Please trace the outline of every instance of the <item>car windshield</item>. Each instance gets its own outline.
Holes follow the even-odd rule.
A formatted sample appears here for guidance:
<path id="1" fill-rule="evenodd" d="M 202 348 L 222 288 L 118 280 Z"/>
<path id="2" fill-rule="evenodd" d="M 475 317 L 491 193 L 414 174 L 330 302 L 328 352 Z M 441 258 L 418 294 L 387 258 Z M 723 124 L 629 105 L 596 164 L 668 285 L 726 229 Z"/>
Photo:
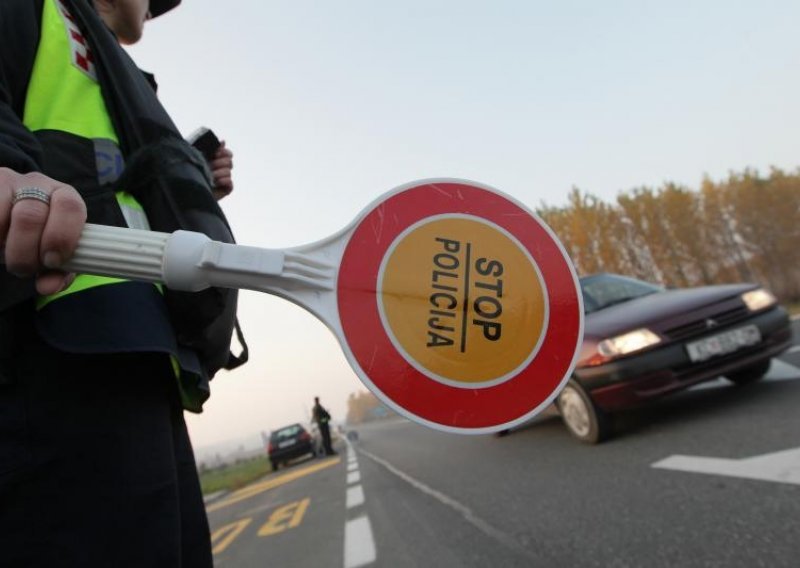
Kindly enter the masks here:
<path id="1" fill-rule="evenodd" d="M 582 278 L 580 282 L 584 301 L 584 310 L 587 314 L 601 310 L 610 306 L 630 301 L 634 299 L 663 291 L 661 287 L 628 277 L 609 274 L 601 274 Z"/>

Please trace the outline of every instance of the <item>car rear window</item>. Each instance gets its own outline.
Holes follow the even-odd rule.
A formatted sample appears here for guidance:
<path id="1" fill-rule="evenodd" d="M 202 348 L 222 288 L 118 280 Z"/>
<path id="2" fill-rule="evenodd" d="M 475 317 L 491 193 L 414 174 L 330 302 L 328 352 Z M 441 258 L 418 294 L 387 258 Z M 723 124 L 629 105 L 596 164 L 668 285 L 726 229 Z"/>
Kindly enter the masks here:
<path id="1" fill-rule="evenodd" d="M 273 432 L 271 436 L 273 440 L 278 440 L 291 438 L 295 437 L 301 433 L 304 429 L 299 425 L 293 425 Z"/>

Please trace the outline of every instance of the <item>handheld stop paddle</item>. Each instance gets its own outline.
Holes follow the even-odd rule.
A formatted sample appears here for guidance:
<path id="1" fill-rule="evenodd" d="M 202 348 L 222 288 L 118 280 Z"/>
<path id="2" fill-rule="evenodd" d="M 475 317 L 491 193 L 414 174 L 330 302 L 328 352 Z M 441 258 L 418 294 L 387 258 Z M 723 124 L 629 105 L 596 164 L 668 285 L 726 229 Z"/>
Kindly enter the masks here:
<path id="1" fill-rule="evenodd" d="M 550 229 L 524 206 L 485 185 L 459 180 L 440 179 L 409 183 L 375 200 L 344 230 L 317 243 L 281 250 L 219 243 L 199 233 L 180 231 L 170 234 L 87 224 L 75 255 L 64 268 L 71 271 L 164 283 L 175 290 L 196 291 L 212 286 L 251 289 L 279 296 L 310 310 L 334 332 L 356 374 L 386 405 L 416 422 L 441 430 L 462 433 L 491 433 L 528 421 L 551 403 L 572 372 L 583 333 L 582 301 L 577 277 L 565 250 Z"/>

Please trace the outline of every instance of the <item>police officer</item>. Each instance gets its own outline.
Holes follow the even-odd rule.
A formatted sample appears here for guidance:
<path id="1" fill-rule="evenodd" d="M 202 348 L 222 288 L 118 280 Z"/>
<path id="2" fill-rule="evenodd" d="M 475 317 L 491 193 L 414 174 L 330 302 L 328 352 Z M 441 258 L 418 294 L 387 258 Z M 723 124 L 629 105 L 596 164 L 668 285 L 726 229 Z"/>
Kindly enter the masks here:
<path id="1" fill-rule="evenodd" d="M 319 397 L 315 397 L 312 411 L 313 419 L 318 425 L 322 438 L 324 451 L 326 455 L 335 455 L 337 454 L 332 447 L 330 429 L 329 424 L 331 417 L 327 410 L 319 403 Z"/>
<path id="2" fill-rule="evenodd" d="M 58 268 L 73 255 L 85 221 L 128 224 L 143 217 L 135 199 L 121 191 L 104 191 L 116 178 L 100 166 L 100 156 L 116 155 L 114 162 L 125 163 L 124 135 L 111 118 L 109 96 L 115 87 L 98 79 L 102 56 L 127 57 L 117 43 L 132 44 L 140 40 L 145 22 L 176 7 L 181 0 L 4 0 L 0 5 L 0 212 L 0 243 L 5 265 L 0 272 L 0 565 L 14 566 L 212 566 L 209 529 L 183 413 L 189 387 L 198 383 L 197 355 L 179 347 L 159 289 L 149 284 L 66 274 Z M 232 191 L 232 154 L 222 145 L 211 163 L 218 197 Z"/>

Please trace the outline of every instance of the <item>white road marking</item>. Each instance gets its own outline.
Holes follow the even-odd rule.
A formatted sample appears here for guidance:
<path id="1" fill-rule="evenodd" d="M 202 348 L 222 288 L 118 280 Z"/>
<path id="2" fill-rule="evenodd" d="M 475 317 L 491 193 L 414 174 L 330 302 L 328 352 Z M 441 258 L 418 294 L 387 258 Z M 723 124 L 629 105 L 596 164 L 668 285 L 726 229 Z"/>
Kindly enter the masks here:
<path id="1" fill-rule="evenodd" d="M 344 564 L 344 568 L 355 568 L 375 562 L 377 556 L 370 522 L 367 516 L 361 516 L 346 523 L 345 531 Z"/>
<path id="2" fill-rule="evenodd" d="M 791 364 L 785 362 L 776 358 L 772 360 L 772 364 L 768 373 L 764 379 L 781 380 L 787 380 L 800 379 L 800 368 Z"/>
<path id="3" fill-rule="evenodd" d="M 800 345 L 796 345 L 791 347 L 785 352 L 787 353 L 800 352 Z"/>
<path id="4" fill-rule="evenodd" d="M 356 485 L 347 489 L 346 500 L 346 507 L 349 509 L 364 504 L 365 498 L 362 486 L 360 485 Z"/>
<path id="5" fill-rule="evenodd" d="M 377 557 L 377 552 L 369 518 L 365 513 L 358 517 L 346 522 L 345 531 L 344 556 L 344 568 L 354 568 L 368 565 L 374 563 Z M 357 454 L 350 442 L 346 440 L 348 455 L 348 464 L 346 502 L 346 506 L 348 510 L 358 507 L 363 507 L 365 503 L 365 497 L 362 485 L 351 485 L 359 482 L 361 477 L 358 469 Z"/>
<path id="6" fill-rule="evenodd" d="M 673 455 L 651 465 L 655 468 L 668 469 L 689 472 L 710 474 L 800 485 L 800 447 L 788 450 L 741 459 L 727 459 L 699 456 Z"/>
<path id="7" fill-rule="evenodd" d="M 471 509 L 452 498 L 432 488 L 395 467 L 390 463 L 361 448 L 361 453 L 382 466 L 420 491 L 434 498 L 441 503 L 462 515 L 464 519 L 485 534 L 495 539 L 519 554 L 540 562 L 543 556 L 536 556 L 524 547 L 512 536 L 496 528 L 476 515 Z M 546 555 L 547 551 L 543 543 L 538 542 L 531 545 L 538 547 L 540 554 Z"/>

